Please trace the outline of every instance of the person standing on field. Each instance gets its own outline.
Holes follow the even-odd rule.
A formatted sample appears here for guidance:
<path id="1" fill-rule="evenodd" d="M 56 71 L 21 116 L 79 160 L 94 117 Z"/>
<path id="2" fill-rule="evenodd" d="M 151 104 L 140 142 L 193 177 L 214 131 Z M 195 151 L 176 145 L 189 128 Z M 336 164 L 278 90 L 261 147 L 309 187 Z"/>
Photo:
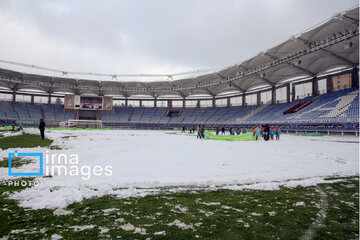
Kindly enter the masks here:
<path id="1" fill-rule="evenodd" d="M 263 131 L 263 136 L 265 141 L 268 141 L 270 136 L 270 129 L 269 125 L 266 125 Z"/>
<path id="2" fill-rule="evenodd" d="M 257 141 L 260 135 L 260 129 L 261 128 L 257 127 L 256 126 L 254 134 L 256 138 L 256 142 Z"/>
<path id="3" fill-rule="evenodd" d="M 204 136 L 205 130 L 205 126 L 202 126 L 201 129 L 201 134 L 200 139 L 204 139 L 206 137 Z"/>
<path id="4" fill-rule="evenodd" d="M 44 119 L 40 119 L 39 130 L 40 130 L 41 138 L 44 139 L 45 137 L 45 133 L 44 135 L 46 124 L 43 120 Z"/>
<path id="5" fill-rule="evenodd" d="M 280 127 L 276 128 L 276 133 L 275 131 L 276 139 L 277 140 L 279 140 L 280 139 L 281 131 Z"/>

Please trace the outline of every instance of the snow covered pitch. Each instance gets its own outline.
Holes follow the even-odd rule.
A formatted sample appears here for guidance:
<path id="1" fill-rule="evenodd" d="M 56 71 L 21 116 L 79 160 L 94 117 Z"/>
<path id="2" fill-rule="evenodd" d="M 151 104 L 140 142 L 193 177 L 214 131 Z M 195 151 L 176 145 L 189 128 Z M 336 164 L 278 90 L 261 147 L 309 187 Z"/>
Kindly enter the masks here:
<path id="1" fill-rule="evenodd" d="M 47 208 L 53 209 L 66 207 L 72 203 L 81 201 L 85 198 L 114 194 L 120 197 L 137 196 L 142 196 L 155 193 L 165 187 L 172 191 L 201 188 L 212 189 L 264 189 L 268 190 L 277 189 L 281 186 L 293 187 L 299 185 L 308 186 L 324 182 L 324 177 L 341 176 L 353 176 L 359 174 L 359 164 L 358 157 L 359 151 L 358 138 L 352 137 L 327 136 L 321 137 L 307 137 L 282 134 L 280 141 L 236 142 L 230 142 L 206 140 L 198 140 L 193 136 L 167 134 L 163 131 L 109 130 L 107 131 L 47 131 L 47 137 L 54 140 L 54 144 L 63 149 L 59 150 L 50 150 L 46 148 L 18 149 L 19 152 L 47 152 L 48 154 L 61 153 L 68 155 L 77 154 L 79 166 L 111 166 L 112 174 L 97 176 L 92 172 L 89 178 L 85 180 L 83 176 L 54 176 L 46 178 L 35 177 L 40 185 L 13 193 L 12 198 L 20 201 L 20 206 L 36 209 Z M 22 170 L 33 171 L 39 168 L 38 163 L 34 163 L 22 166 Z M 9 179 L 6 168 L 0 168 L 0 177 L 2 181 Z M 0 159 L 4 158 L 15 149 L 9 149 L 0 152 Z M 25 130 L 31 132 L 36 130 Z"/>

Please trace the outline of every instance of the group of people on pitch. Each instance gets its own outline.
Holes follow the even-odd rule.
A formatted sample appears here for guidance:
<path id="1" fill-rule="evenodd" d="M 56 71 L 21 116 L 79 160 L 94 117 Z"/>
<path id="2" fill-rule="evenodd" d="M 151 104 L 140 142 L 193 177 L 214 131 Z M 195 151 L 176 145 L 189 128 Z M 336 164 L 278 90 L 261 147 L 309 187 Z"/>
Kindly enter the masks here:
<path id="1" fill-rule="evenodd" d="M 18 131 L 22 131 L 23 129 L 24 128 L 22 123 L 21 122 L 18 126 L 16 122 L 17 121 L 14 121 L 11 123 L 12 131 L 16 131 L 14 130 Z"/>
<path id="2" fill-rule="evenodd" d="M 230 128 L 229 131 L 230 135 L 240 135 L 241 133 L 243 134 L 247 133 L 247 132 L 246 128 L 242 128 L 238 127 L 236 128 Z"/>
<path id="3" fill-rule="evenodd" d="M 254 128 L 253 129 L 253 136 L 257 138 L 256 139 L 257 141 L 260 136 L 266 141 L 270 140 L 268 139 L 274 140 L 274 136 L 276 137 L 276 141 L 280 139 L 281 131 L 280 127 L 276 127 L 267 125 L 266 126 L 262 126 Z"/>
<path id="4" fill-rule="evenodd" d="M 205 126 L 203 125 L 199 125 L 197 128 L 197 139 L 200 138 L 200 139 L 204 139 L 205 137 L 204 132 L 205 134 Z"/>
<path id="5" fill-rule="evenodd" d="M 40 119 L 40 122 L 38 127 L 40 131 L 41 139 L 45 139 L 45 129 L 46 125 L 43 119 Z M 24 126 L 21 122 L 18 126 L 16 121 L 13 121 L 11 124 L 12 131 L 22 131 L 24 128 Z"/>
<path id="6" fill-rule="evenodd" d="M 192 127 L 190 127 L 189 130 L 189 134 L 195 133 L 195 129 L 196 130 L 194 126 Z M 180 132 L 185 133 L 186 132 L 186 128 L 184 125 L 182 128 L 182 131 Z"/>

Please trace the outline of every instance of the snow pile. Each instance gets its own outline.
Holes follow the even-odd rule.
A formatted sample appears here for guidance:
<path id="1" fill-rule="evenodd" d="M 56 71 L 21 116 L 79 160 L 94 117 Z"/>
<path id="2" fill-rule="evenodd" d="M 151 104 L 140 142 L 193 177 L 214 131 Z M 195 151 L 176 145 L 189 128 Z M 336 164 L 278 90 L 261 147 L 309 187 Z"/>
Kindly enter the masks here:
<path id="1" fill-rule="evenodd" d="M 92 229 L 96 226 L 92 225 L 85 225 L 83 226 L 70 226 L 69 228 L 75 229 L 73 230 L 76 232 L 83 231 L 85 230 Z"/>
<path id="2" fill-rule="evenodd" d="M 166 232 L 164 231 L 158 231 L 160 232 L 155 232 L 154 235 L 157 236 L 162 235 L 160 236 L 165 236 L 166 234 Z"/>
<path id="3" fill-rule="evenodd" d="M 213 190 L 224 188 L 236 190 L 247 189 L 264 189 L 268 190 L 277 189 L 281 186 L 293 187 L 299 185 L 307 186 L 316 184 L 324 181 L 324 177 L 333 176 L 350 176 L 359 174 L 358 155 L 359 151 L 358 138 L 352 137 L 321 137 L 322 141 L 317 141 L 320 137 L 307 137 L 282 135 L 280 141 L 234 142 L 203 140 L 198 140 L 194 137 L 166 134 L 160 131 L 107 130 L 109 131 L 47 131 L 46 136 L 54 140 L 54 145 L 60 146 L 63 150 L 53 150 L 49 153 L 78 154 L 80 166 L 111 166 L 113 174 L 109 176 L 104 175 L 98 176 L 92 175 L 89 180 L 85 180 L 80 177 L 70 176 L 54 176 L 50 178 L 36 177 L 39 185 L 13 194 L 12 198 L 20 201 L 21 206 L 36 209 L 46 208 L 61 209 L 72 203 L 81 201 L 85 198 L 114 194 L 119 197 L 140 196 L 159 193 L 161 187 L 167 187 L 170 192 L 189 189 L 206 188 Z M 0 180 L 14 180 L 16 177 L 8 177 L 8 168 L 0 168 Z M 21 170 L 39 170 L 39 163 L 33 163 L 21 167 Z M 21 152 L 45 152 L 48 148 L 32 148 L 30 149 L 17 149 Z M 0 151 L 0 159 L 4 158 L 15 149 Z M 62 138 L 69 135 L 77 137 Z M 39 132 L 35 129 L 27 132 Z"/>
<path id="4" fill-rule="evenodd" d="M 21 131 L 4 131 L 6 132 L 1 132 L 1 134 L 3 137 L 7 137 L 14 136 L 22 135 L 24 133 Z"/>
<path id="5" fill-rule="evenodd" d="M 57 209 L 52 213 L 56 216 L 71 215 L 74 213 L 72 211 L 68 211 L 63 209 L 58 208 L 60 209 Z"/>
<path id="6" fill-rule="evenodd" d="M 179 228 L 186 230 L 186 229 L 190 229 L 194 230 L 194 228 L 192 224 L 190 224 L 188 225 L 184 223 L 177 219 L 175 220 L 171 223 L 168 224 L 168 226 L 177 226 Z"/>

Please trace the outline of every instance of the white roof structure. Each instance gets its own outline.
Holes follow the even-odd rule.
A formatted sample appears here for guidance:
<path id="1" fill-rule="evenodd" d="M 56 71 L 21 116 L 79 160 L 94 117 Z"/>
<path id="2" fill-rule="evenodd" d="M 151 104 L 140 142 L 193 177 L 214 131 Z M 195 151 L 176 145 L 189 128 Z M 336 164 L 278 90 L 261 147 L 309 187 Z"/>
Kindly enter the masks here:
<path id="1" fill-rule="evenodd" d="M 203 94 L 215 97 L 220 94 L 245 92 L 258 87 L 278 85 L 294 77 L 303 78 L 315 77 L 327 73 L 330 69 L 341 68 L 347 69 L 359 67 L 359 7 L 354 8 L 338 14 L 325 22 L 307 31 L 292 37 L 286 41 L 272 48 L 260 53 L 254 57 L 243 62 L 220 71 L 191 78 L 172 81 L 139 82 L 131 81 L 98 81 L 72 78 L 54 77 L 32 74 L 27 74 L 0 68 L 0 86 L 16 91 L 30 89 L 37 89 L 48 93 L 67 92 L 78 94 L 87 94 L 110 95 L 129 97 L 139 95 L 147 95 L 151 97 L 159 97 L 167 95 L 176 95 L 184 98 L 192 95 Z"/>

